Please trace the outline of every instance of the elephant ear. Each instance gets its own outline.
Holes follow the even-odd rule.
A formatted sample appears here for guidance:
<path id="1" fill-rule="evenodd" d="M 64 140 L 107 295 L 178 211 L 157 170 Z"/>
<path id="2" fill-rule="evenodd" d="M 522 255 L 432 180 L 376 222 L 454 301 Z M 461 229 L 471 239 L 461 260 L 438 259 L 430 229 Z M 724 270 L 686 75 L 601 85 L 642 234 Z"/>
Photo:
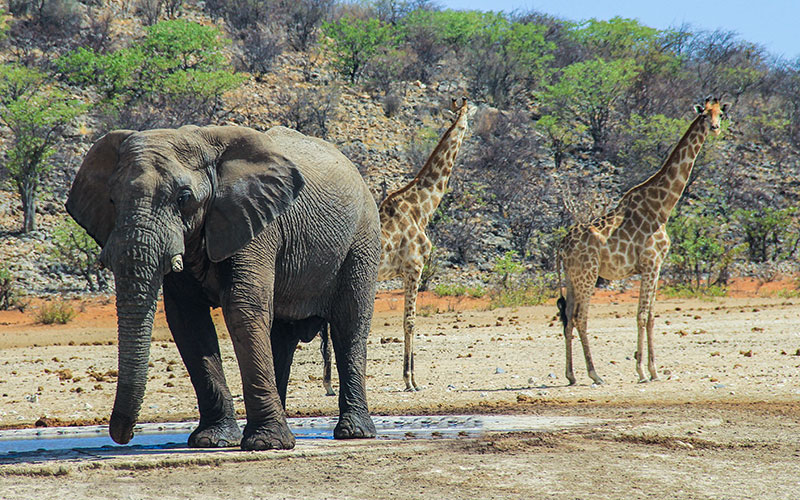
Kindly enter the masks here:
<path id="1" fill-rule="evenodd" d="M 265 227 L 287 209 L 297 197 L 305 182 L 301 173 L 295 164 L 277 152 L 272 142 L 263 134 L 248 128 L 220 127 L 216 131 L 227 138 L 221 142 L 228 143 L 216 166 L 216 184 L 214 197 L 205 224 L 206 251 L 211 262 L 222 261 L 240 250 L 256 237 Z"/>
<path id="2" fill-rule="evenodd" d="M 116 130 L 107 134 L 94 144 L 85 157 L 73 181 L 66 204 L 67 211 L 75 220 L 102 248 L 114 226 L 115 216 L 115 210 L 110 200 L 109 185 L 108 180 L 116 168 L 120 144 L 135 132 L 131 130 Z"/>

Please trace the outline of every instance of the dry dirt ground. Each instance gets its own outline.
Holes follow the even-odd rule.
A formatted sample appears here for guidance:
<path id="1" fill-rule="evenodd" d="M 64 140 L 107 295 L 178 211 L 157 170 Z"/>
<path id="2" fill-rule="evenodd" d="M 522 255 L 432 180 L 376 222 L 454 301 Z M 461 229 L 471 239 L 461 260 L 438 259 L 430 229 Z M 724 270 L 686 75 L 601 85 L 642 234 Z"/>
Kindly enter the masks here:
<path id="1" fill-rule="evenodd" d="M 419 309 L 431 314 L 418 319 L 416 347 L 417 380 L 424 388 L 418 393 L 402 392 L 402 298 L 398 293 L 379 296 L 368 352 L 368 398 L 373 414 L 487 413 L 593 417 L 601 424 L 552 433 L 489 434 L 478 438 L 341 442 L 300 440 L 291 452 L 246 453 L 238 451 L 193 452 L 156 460 L 145 456 L 105 461 L 0 464 L 0 498 L 360 498 L 369 499 L 426 498 L 449 499 L 517 498 L 800 499 L 800 300 L 764 287 L 727 298 L 710 300 L 660 298 L 657 303 L 656 350 L 662 381 L 637 385 L 634 364 L 636 293 L 597 292 L 589 322 L 594 359 L 605 386 L 591 386 L 576 339 L 576 386 L 568 387 L 563 375 L 564 344 L 553 304 L 515 309 L 484 310 L 481 301 L 422 297 Z M 43 417 L 52 425 L 71 423 L 102 423 L 110 413 L 115 387 L 116 355 L 113 302 L 98 298 L 81 304 L 82 311 L 66 326 L 35 325 L 33 304 L 25 314 L 17 312 L 0 315 L 0 427 L 26 427 Z M 196 418 L 195 400 L 187 375 L 161 315 L 154 330 L 150 376 L 140 421 L 170 421 Z M 296 352 L 286 409 L 290 415 L 336 415 L 336 398 L 326 397 L 320 383 L 321 361 L 317 339 Z M 241 387 L 230 341 L 221 328 L 226 373 L 241 412 Z"/>

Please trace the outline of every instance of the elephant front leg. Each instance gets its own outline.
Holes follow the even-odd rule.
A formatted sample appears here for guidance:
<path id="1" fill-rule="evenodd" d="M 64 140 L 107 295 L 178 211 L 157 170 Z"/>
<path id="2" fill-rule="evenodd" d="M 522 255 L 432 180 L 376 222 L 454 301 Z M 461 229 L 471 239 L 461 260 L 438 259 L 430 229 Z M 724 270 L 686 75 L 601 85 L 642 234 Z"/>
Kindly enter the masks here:
<path id="1" fill-rule="evenodd" d="M 199 426 L 191 433 L 188 442 L 189 447 L 220 447 L 237 446 L 241 443 L 242 434 L 236 421 L 233 401 L 225 380 L 216 332 L 210 313 L 210 308 L 199 295 L 199 286 L 192 286 L 190 277 L 172 273 L 164 279 L 164 299 L 166 318 L 177 347 L 189 374 L 196 393 L 200 415 Z"/>
<path id="2" fill-rule="evenodd" d="M 272 296 L 265 297 L 254 287 L 247 284 L 257 282 L 251 277 L 233 285 L 223 299 L 226 324 L 230 333 L 240 370 L 247 420 L 241 445 L 242 450 L 292 449 L 295 445 L 295 438 L 288 426 L 285 413 L 278 390 L 274 369 L 270 338 L 272 315 Z"/>

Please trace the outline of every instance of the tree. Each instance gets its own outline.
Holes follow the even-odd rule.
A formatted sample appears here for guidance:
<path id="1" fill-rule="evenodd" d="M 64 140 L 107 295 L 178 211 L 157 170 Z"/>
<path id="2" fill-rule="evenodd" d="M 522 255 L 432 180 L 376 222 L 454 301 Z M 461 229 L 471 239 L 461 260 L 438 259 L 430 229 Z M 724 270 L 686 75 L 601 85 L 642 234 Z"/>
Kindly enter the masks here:
<path id="1" fill-rule="evenodd" d="M 563 120 L 574 120 L 585 126 L 593 141 L 593 151 L 600 151 L 604 148 L 609 129 L 614 123 L 618 115 L 617 105 L 627 92 L 640 69 L 633 59 L 619 59 L 607 62 L 602 59 L 596 59 L 575 63 L 563 69 L 557 83 L 548 86 L 542 94 L 541 99 L 546 109 Z"/>
<path id="2" fill-rule="evenodd" d="M 624 143 L 624 147 L 620 148 L 619 158 L 624 169 L 626 181 L 623 190 L 627 189 L 652 174 L 663 164 L 671 150 L 677 143 L 686 128 L 686 120 L 672 118 L 659 114 L 648 116 L 633 114 L 626 123 L 620 142 Z"/>
<path id="3" fill-rule="evenodd" d="M 514 99 L 518 93 L 529 92 L 537 87 L 547 74 L 548 64 L 553 58 L 552 52 L 555 45 L 544 38 L 545 27 L 533 24 L 512 23 L 501 15 L 489 13 L 484 15 L 481 27 L 472 33 L 466 53 L 466 65 L 472 93 L 478 95 L 483 94 L 490 98 L 496 107 L 507 107 Z"/>
<path id="4" fill-rule="evenodd" d="M 560 168 L 565 155 L 579 143 L 581 136 L 586 130 L 585 125 L 566 122 L 553 115 L 549 114 L 541 116 L 536 123 L 536 127 L 544 134 L 547 139 L 547 143 L 553 157 L 554 165 L 556 169 Z"/>
<path id="5" fill-rule="evenodd" d="M 734 218 L 739 224 L 744 232 L 744 237 L 748 252 L 748 257 L 751 262 L 760 263 L 768 261 L 778 261 L 792 258 L 796 251 L 799 243 L 797 221 L 798 210 L 795 206 L 779 209 L 767 206 L 757 209 L 740 209 L 734 212 Z"/>
<path id="6" fill-rule="evenodd" d="M 394 48 L 396 44 L 396 35 L 392 26 L 384 24 L 375 18 L 365 20 L 349 17 L 343 17 L 337 21 L 323 24 L 323 32 L 327 38 L 324 44 L 332 59 L 332 63 L 335 69 L 352 83 L 358 81 L 367 62 L 378 52 L 379 48 Z"/>
<path id="7" fill-rule="evenodd" d="M 52 164 L 48 161 L 55 151 L 55 147 L 61 139 L 61 133 L 66 125 L 77 116 L 85 112 L 86 106 L 78 101 L 70 98 L 65 92 L 46 83 L 46 75 L 35 70 L 13 65 L 3 65 L 0 71 L 0 95 L 4 96 L 0 113 L 0 120 L 10 129 L 13 136 L 10 147 L 7 151 L 4 165 L 11 181 L 19 193 L 22 203 L 23 221 L 22 232 L 26 233 L 36 229 L 36 201 L 42 177 L 52 169 Z"/>
<path id="8" fill-rule="evenodd" d="M 288 14 L 285 21 L 288 41 L 292 48 L 298 51 L 306 51 L 316 41 L 320 25 L 333 9 L 334 4 L 334 0 L 296 0 L 290 3 Z"/>

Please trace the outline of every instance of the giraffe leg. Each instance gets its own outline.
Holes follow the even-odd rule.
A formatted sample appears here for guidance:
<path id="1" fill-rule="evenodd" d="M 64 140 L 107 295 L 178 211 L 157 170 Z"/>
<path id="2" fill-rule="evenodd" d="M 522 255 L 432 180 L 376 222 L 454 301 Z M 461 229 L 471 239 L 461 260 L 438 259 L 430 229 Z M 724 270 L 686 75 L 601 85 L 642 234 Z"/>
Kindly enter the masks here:
<path id="1" fill-rule="evenodd" d="M 568 284 L 566 299 L 564 304 L 559 304 L 559 308 L 563 307 L 563 317 L 567 319 L 563 324 L 563 332 L 565 340 L 565 351 L 566 355 L 565 366 L 565 375 L 570 385 L 574 385 L 576 381 L 573 368 L 573 359 L 572 346 L 575 311 L 574 307 L 575 305 L 574 295 L 570 286 Z"/>
<path id="2" fill-rule="evenodd" d="M 584 300 L 576 301 L 576 311 L 575 311 L 577 327 L 581 341 L 588 374 L 595 384 L 599 385 L 604 384 L 603 380 L 596 372 L 593 362 L 590 350 L 587 331 L 588 315 L 591 293 L 585 295 Z"/>
<path id="3" fill-rule="evenodd" d="M 635 354 L 636 366 L 636 370 L 639 378 L 638 383 L 646 383 L 648 380 L 644 373 L 644 346 L 646 335 L 647 337 L 649 350 L 648 361 L 651 376 L 655 373 L 654 356 L 652 349 L 652 338 L 653 316 L 652 308 L 655 296 L 655 288 L 658 274 L 657 270 L 642 274 L 637 315 L 637 328 L 638 332 L 637 343 L 637 350 Z"/>
<path id="4" fill-rule="evenodd" d="M 603 384 L 604 382 L 597 374 L 594 367 L 590 350 L 587 331 L 588 314 L 590 302 L 598 276 L 598 267 L 596 264 L 587 269 L 577 278 L 573 281 L 573 289 L 575 301 L 573 320 L 578 330 L 582 346 L 588 374 L 595 384 Z"/>
<path id="5" fill-rule="evenodd" d="M 410 392 L 419 390 L 414 378 L 414 368 L 413 349 L 414 331 L 416 315 L 416 303 L 418 291 L 419 277 L 420 273 L 418 272 L 411 276 L 407 276 L 405 283 L 404 312 L 404 349 L 403 376 L 406 386 L 405 391 Z"/>
<path id="6" fill-rule="evenodd" d="M 652 381 L 659 381 L 655 362 L 654 341 L 654 335 L 653 331 L 654 325 L 654 308 L 658 284 L 658 279 L 660 272 L 660 266 L 656 270 L 652 287 L 648 310 L 647 329 L 648 353 L 648 370 Z"/>

